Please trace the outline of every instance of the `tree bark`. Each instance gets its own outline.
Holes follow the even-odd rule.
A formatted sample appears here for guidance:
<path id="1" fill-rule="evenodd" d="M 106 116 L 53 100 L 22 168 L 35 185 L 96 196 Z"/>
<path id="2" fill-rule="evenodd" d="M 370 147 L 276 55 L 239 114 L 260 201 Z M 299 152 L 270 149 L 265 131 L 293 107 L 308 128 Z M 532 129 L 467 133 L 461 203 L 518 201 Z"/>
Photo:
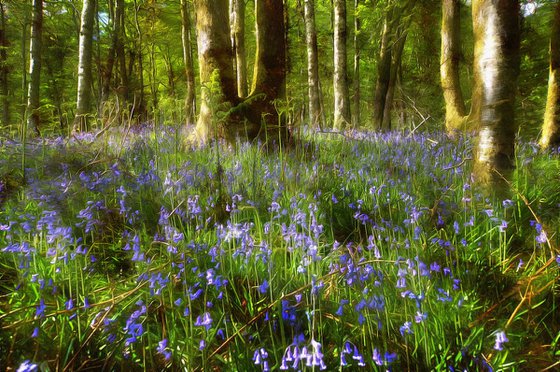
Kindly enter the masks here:
<path id="1" fill-rule="evenodd" d="M 472 4 L 474 33 L 475 39 L 474 66 L 473 120 L 478 125 L 479 131 L 475 152 L 474 175 L 482 185 L 499 186 L 493 190 L 500 191 L 504 185 L 502 177 L 508 178 L 514 167 L 514 141 L 517 128 L 514 121 L 514 105 L 520 61 L 520 13 L 519 0 L 475 0 Z"/>
<path id="2" fill-rule="evenodd" d="M 445 116 L 445 126 L 448 133 L 452 134 L 457 131 L 462 129 L 466 114 L 466 109 L 460 83 L 460 75 L 459 64 L 461 56 L 460 25 L 460 12 L 461 0 L 442 0 L 442 7 L 441 42 L 441 61 L 440 66 L 441 84 L 443 91 L 446 111 Z"/>
<path id="3" fill-rule="evenodd" d="M 229 37 L 230 33 L 228 18 L 228 0 L 216 0 L 212 1 L 196 0 L 196 26 L 198 33 L 198 53 L 201 89 L 201 104 L 199 118 L 196 126 L 195 135 L 198 140 L 205 142 L 217 136 L 225 136 L 223 123 L 219 123 L 216 114 L 219 110 L 225 111 L 230 110 L 224 104 L 236 104 L 238 100 L 236 93 L 236 83 L 232 63 L 233 54 Z"/>
<path id="4" fill-rule="evenodd" d="M 353 92 L 354 90 L 353 101 L 354 111 L 352 115 L 352 123 L 354 128 L 358 128 L 361 119 L 360 114 L 361 114 L 360 107 L 361 94 L 360 89 L 361 89 L 360 76 L 360 64 L 361 52 L 360 37 L 361 21 L 358 12 L 359 4 L 359 0 L 354 0 L 354 52 L 355 50 L 354 59 L 353 84 Z"/>
<path id="5" fill-rule="evenodd" d="M 347 62 L 346 39 L 347 30 L 346 27 L 346 0 L 335 0 L 334 3 L 334 122 L 333 126 L 335 130 L 343 130 L 351 121 L 350 115 L 349 92 L 347 74 Z"/>
<path id="6" fill-rule="evenodd" d="M 314 0 L 305 0 L 304 7 L 305 32 L 307 55 L 307 68 L 308 88 L 309 110 L 309 125 L 314 128 L 322 127 L 321 114 L 320 89 L 318 66 L 318 55 L 317 36 L 315 23 Z"/>
<path id="7" fill-rule="evenodd" d="M 391 65 L 383 113 L 383 118 L 381 128 L 384 131 L 390 131 L 392 128 L 392 122 L 391 118 L 396 85 L 398 77 L 398 73 L 401 67 L 402 56 L 407 37 L 408 31 L 407 33 L 408 24 L 406 25 L 400 25 L 392 49 L 391 58 Z"/>
<path id="8" fill-rule="evenodd" d="M 27 111 L 27 128 L 35 134 L 40 136 L 40 117 L 38 111 L 40 107 L 40 90 L 42 43 L 43 15 L 43 0 L 33 0 L 30 51 L 29 81 Z"/>
<path id="9" fill-rule="evenodd" d="M 288 132 L 283 115 L 276 110 L 277 100 L 285 100 L 286 86 L 286 47 L 283 0 L 255 0 L 256 14 L 256 31 L 257 45 L 252 88 L 248 98 L 250 110 L 244 112 L 247 118 L 258 131 L 254 132 L 250 127 L 245 130 L 249 138 L 260 137 L 266 140 L 282 141 L 287 138 Z"/>
<path id="10" fill-rule="evenodd" d="M 550 51 L 548 91 L 547 100 L 541 137 L 539 143 L 541 148 L 545 149 L 560 146 L 560 3 L 556 4 L 555 11 L 550 42 Z"/>
<path id="11" fill-rule="evenodd" d="M 2 125 L 7 127 L 10 123 L 10 114 L 9 99 L 8 95 L 9 91 L 8 83 L 9 69 L 7 57 L 8 40 L 6 34 L 6 9 L 3 1 L 0 1 L 0 85 L 2 113 Z"/>
<path id="12" fill-rule="evenodd" d="M 196 104 L 195 83 L 193 62 L 192 49 L 191 22 L 189 14 L 189 10 L 187 0 L 181 0 L 181 13 L 182 27 L 181 31 L 183 52 L 183 60 L 185 68 L 186 86 L 185 111 L 186 111 L 186 125 L 195 125 Z"/>
<path id="13" fill-rule="evenodd" d="M 83 7 L 81 17 L 81 24 L 79 42 L 78 82 L 77 85 L 77 109 L 73 127 L 74 132 L 80 132 L 89 130 L 89 122 L 91 118 L 91 100 L 92 78 L 92 56 L 93 34 L 93 27 L 95 11 L 96 7 L 95 0 L 83 0 Z"/>
<path id="14" fill-rule="evenodd" d="M 245 0 L 231 0 L 231 33 L 232 43 L 235 61 L 235 67 L 238 92 L 238 97 L 246 97 L 248 93 L 247 72 L 247 67 L 245 47 Z"/>
<path id="15" fill-rule="evenodd" d="M 377 75 L 373 106 L 373 122 L 374 128 L 379 130 L 382 129 L 384 113 L 384 109 L 386 104 L 387 92 L 389 87 L 390 79 L 392 55 L 392 45 L 393 41 L 391 36 L 393 32 L 392 28 L 393 22 L 393 10 L 389 9 L 385 16 L 381 40 L 379 56 L 377 63 Z"/>

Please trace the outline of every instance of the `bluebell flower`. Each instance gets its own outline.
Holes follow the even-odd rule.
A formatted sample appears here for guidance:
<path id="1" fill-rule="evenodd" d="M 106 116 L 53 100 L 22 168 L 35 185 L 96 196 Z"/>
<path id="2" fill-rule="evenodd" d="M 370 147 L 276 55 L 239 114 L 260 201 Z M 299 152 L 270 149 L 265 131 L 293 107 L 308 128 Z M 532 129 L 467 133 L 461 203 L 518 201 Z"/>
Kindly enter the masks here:
<path id="1" fill-rule="evenodd" d="M 26 360 L 18 367 L 17 372 L 32 372 L 37 370 L 38 366 L 39 365 L 35 364 L 28 360 Z"/>
<path id="2" fill-rule="evenodd" d="M 197 317 L 194 325 L 197 326 L 202 326 L 206 328 L 206 330 L 208 330 L 212 327 L 212 323 L 213 321 L 211 317 L 209 312 L 205 312 L 202 316 L 199 316 Z"/>
<path id="3" fill-rule="evenodd" d="M 32 333 L 31 337 L 33 338 L 37 338 L 39 334 L 39 327 L 35 327 Z"/>
<path id="4" fill-rule="evenodd" d="M 171 353 L 168 349 L 167 351 L 167 346 L 168 340 L 166 339 L 162 339 L 158 344 L 158 348 L 157 346 L 156 350 L 159 354 L 163 355 L 166 361 L 169 361 L 171 357 Z"/>
<path id="5" fill-rule="evenodd" d="M 399 329 L 402 336 L 406 335 L 404 334 L 409 334 L 413 333 L 412 328 L 412 324 L 410 321 L 406 321 Z"/>
<path id="6" fill-rule="evenodd" d="M 509 341 L 504 331 L 499 331 L 495 333 L 495 342 L 494 349 L 499 351 L 503 350 L 503 344 Z"/>

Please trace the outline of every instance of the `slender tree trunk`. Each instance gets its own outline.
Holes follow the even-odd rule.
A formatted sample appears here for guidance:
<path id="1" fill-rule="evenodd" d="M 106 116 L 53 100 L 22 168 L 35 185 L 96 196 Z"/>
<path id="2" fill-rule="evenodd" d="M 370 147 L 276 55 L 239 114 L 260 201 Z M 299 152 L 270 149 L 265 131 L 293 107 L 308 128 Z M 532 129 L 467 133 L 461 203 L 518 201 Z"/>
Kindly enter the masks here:
<path id="1" fill-rule="evenodd" d="M 102 70 L 101 77 L 102 76 L 100 113 L 103 114 L 103 106 L 108 101 L 110 94 L 111 84 L 116 51 L 118 40 L 118 23 L 116 19 L 115 3 L 114 0 L 108 0 L 108 6 L 109 18 L 112 26 L 111 33 L 111 43 L 107 55 L 107 60 Z"/>
<path id="2" fill-rule="evenodd" d="M 28 64 L 27 57 L 29 54 L 27 48 L 29 18 L 26 11 L 22 24 L 21 41 L 21 53 L 22 61 L 21 69 L 22 73 L 21 88 L 22 93 L 21 102 L 21 106 L 22 128 L 22 136 L 27 124 L 25 123 L 28 97 Z M 27 5 L 27 1 L 25 4 Z"/>
<path id="3" fill-rule="evenodd" d="M 205 142 L 217 136 L 224 136 L 224 129 L 222 123 L 218 123 L 216 114 L 219 109 L 226 111 L 225 103 L 237 103 L 236 79 L 234 73 L 232 63 L 233 54 L 229 37 L 230 33 L 228 18 L 228 0 L 216 0 L 212 1 L 196 0 L 196 26 L 198 33 L 198 53 L 201 89 L 201 106 L 195 134 L 198 140 Z"/>
<path id="4" fill-rule="evenodd" d="M 354 90 L 353 101 L 354 111 L 352 117 L 352 123 L 354 128 L 358 128 L 361 119 L 360 114 L 361 114 L 360 107 L 361 94 L 360 71 L 360 64 L 361 52 L 360 37 L 361 21 L 358 12 L 359 4 L 359 0 L 354 0 L 354 52 L 355 50 L 354 59 L 353 84 L 353 92 Z"/>
<path id="5" fill-rule="evenodd" d="M 334 3 L 334 90 L 334 124 L 333 126 L 335 130 L 343 130 L 351 121 L 350 113 L 349 92 L 347 74 L 347 60 L 346 41 L 347 37 L 346 18 L 346 0 L 335 0 Z"/>
<path id="6" fill-rule="evenodd" d="M 459 64 L 461 56 L 460 27 L 460 12 L 461 0 L 442 0 L 442 6 L 441 43 L 441 61 L 440 66 L 441 82 L 446 108 L 445 124 L 447 132 L 451 134 L 456 131 L 461 129 L 465 120 L 466 110 L 460 84 L 460 77 Z"/>
<path id="7" fill-rule="evenodd" d="M 115 22 L 116 44 L 115 55 L 117 60 L 118 70 L 119 84 L 117 88 L 118 95 L 121 100 L 120 104 L 126 108 L 129 100 L 129 74 L 127 69 L 126 60 L 124 41 L 126 37 L 125 32 L 125 5 L 124 0 L 116 0 L 115 7 Z"/>
<path id="8" fill-rule="evenodd" d="M 392 58 L 388 84 L 387 89 L 381 127 L 382 131 L 390 131 L 392 127 L 391 117 L 395 92 L 398 75 L 398 73 L 401 67 L 402 55 L 407 37 L 407 31 L 408 25 L 400 25 L 399 30 L 396 36 L 396 39 L 392 48 Z"/>
<path id="9" fill-rule="evenodd" d="M 182 30 L 181 34 L 182 38 L 183 56 L 183 60 L 185 68 L 186 84 L 186 96 L 185 100 L 186 122 L 187 125 L 194 125 L 195 123 L 196 104 L 195 83 L 193 62 L 192 51 L 191 22 L 189 14 L 189 9 L 187 0 L 181 0 L 181 8 Z"/>
<path id="10" fill-rule="evenodd" d="M 317 36 L 315 24 L 314 0 L 305 0 L 304 6 L 304 10 L 307 56 L 308 97 L 309 101 L 309 125 L 315 128 L 324 126 L 321 120 L 321 113 L 320 90 L 318 66 L 318 55 Z"/>
<path id="11" fill-rule="evenodd" d="M 8 86 L 8 75 L 9 68 L 7 58 L 7 54 L 8 42 L 6 34 L 6 9 L 3 1 L 0 1 L 0 85 L 2 113 L 2 125 L 7 126 L 10 124 L 10 114 L 9 99 L 8 95 L 9 91 Z"/>
<path id="12" fill-rule="evenodd" d="M 77 92 L 77 109 L 73 127 L 74 132 L 80 132 L 89 130 L 89 122 L 91 118 L 92 65 L 93 25 L 96 5 L 94 0 L 83 0 L 83 7 L 81 17 L 81 25 L 79 41 L 78 83 Z"/>
<path id="13" fill-rule="evenodd" d="M 28 92 L 27 117 L 27 128 L 35 134 L 40 135 L 39 127 L 40 123 L 39 109 L 40 105 L 40 81 L 42 49 L 43 10 L 43 0 L 33 0 L 32 22 L 31 31 L 30 54 L 30 63 L 29 72 L 30 78 Z"/>
<path id="14" fill-rule="evenodd" d="M 147 114 L 146 109 L 144 86 L 144 53 L 143 49 L 144 45 L 142 28 L 139 20 L 138 15 L 140 8 L 138 0 L 134 0 L 134 17 L 136 29 L 137 37 L 136 44 L 136 50 L 138 61 L 138 69 L 137 73 L 138 81 L 138 89 L 139 87 L 138 96 L 135 91 L 134 100 L 134 110 L 133 115 L 137 116 L 141 120 L 143 120 Z M 129 77 L 133 74 L 129 73 Z"/>
<path id="15" fill-rule="evenodd" d="M 388 10 L 384 21 L 379 56 L 377 66 L 377 75 L 376 86 L 374 95 L 373 110 L 373 120 L 374 128 L 379 130 L 382 128 L 385 104 L 390 81 L 392 54 L 392 45 L 393 41 L 391 36 L 393 32 L 392 27 L 393 22 L 392 18 L 393 14 L 393 10 Z"/>
<path id="16" fill-rule="evenodd" d="M 245 47 L 245 0 L 230 0 L 232 9 L 231 16 L 231 23 L 232 43 L 235 61 L 235 68 L 237 81 L 238 95 L 240 97 L 246 97 L 248 93 L 247 72 L 247 67 Z"/>
<path id="17" fill-rule="evenodd" d="M 514 143 L 517 127 L 514 121 L 514 105 L 520 61 L 520 13 L 519 0 L 474 0 L 472 4 L 474 33 L 475 37 L 474 68 L 475 87 L 473 100 L 478 106 L 473 112 L 477 113 L 473 118 L 479 129 L 478 139 L 475 151 L 475 164 L 474 169 L 475 175 L 480 183 L 495 186 L 503 186 L 502 177 L 508 178 L 514 166 Z M 502 187 L 492 188 L 498 192 Z"/>
<path id="18" fill-rule="evenodd" d="M 557 3 L 556 5 L 550 43 L 550 66 L 549 71 L 548 94 L 542 131 L 542 135 L 539 142 L 540 146 L 544 149 L 560 146 L 560 3 Z"/>

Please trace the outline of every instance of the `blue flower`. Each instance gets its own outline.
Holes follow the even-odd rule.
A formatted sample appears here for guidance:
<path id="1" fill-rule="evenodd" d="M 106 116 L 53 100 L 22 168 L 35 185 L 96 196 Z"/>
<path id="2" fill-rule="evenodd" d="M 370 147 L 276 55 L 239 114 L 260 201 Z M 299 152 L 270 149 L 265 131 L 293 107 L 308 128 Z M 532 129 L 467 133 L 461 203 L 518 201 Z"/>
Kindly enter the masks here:
<path id="1" fill-rule="evenodd" d="M 38 365 L 30 362 L 29 360 L 26 360 L 18 367 L 17 372 L 29 372 L 36 371 L 38 367 Z"/>
<path id="2" fill-rule="evenodd" d="M 503 343 L 509 342 L 509 341 L 504 331 L 499 331 L 495 333 L 495 342 L 494 349 L 499 351 L 503 350 Z"/>
<path id="3" fill-rule="evenodd" d="M 167 351 L 167 346 L 168 340 L 166 339 L 162 339 L 158 344 L 158 348 L 157 346 L 156 350 L 159 354 L 163 355 L 166 361 L 169 361 L 171 357 L 171 353 L 168 349 Z"/>

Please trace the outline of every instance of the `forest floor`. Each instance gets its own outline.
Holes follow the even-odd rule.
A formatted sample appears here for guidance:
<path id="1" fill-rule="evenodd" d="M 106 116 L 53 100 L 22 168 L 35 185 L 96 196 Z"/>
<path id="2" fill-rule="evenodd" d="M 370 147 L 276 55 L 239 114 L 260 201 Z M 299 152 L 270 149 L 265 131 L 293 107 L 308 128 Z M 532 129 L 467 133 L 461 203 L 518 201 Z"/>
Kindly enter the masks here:
<path id="1" fill-rule="evenodd" d="M 470 138 L 448 139 L 443 133 L 378 133 L 360 132 L 306 137 L 292 146 L 274 151 L 257 144 L 215 142 L 202 148 L 185 145 L 181 132 L 173 127 L 111 129 L 98 136 L 88 133 L 71 138 L 48 138 L 26 144 L 4 139 L 0 151 L 0 365 L 10 370 L 222 370 L 226 371 L 355 369 L 374 370 L 552 370 L 560 365 L 559 265 L 560 219 L 560 160 L 556 154 L 540 152 L 535 143 L 519 142 L 510 198 L 499 199 L 485 195 L 471 179 L 473 145 Z"/>

